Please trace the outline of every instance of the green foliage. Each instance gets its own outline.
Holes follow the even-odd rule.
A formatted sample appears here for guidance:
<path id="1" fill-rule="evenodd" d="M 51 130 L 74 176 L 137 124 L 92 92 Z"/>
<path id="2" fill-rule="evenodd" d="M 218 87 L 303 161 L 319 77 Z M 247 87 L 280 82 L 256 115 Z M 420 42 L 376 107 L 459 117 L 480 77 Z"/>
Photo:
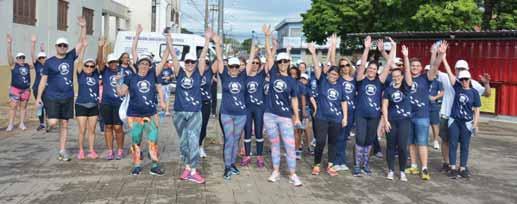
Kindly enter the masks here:
<path id="1" fill-rule="evenodd" d="M 251 49 L 252 39 L 250 38 L 246 39 L 241 43 L 241 50 L 245 50 L 247 51 Z"/>
<path id="2" fill-rule="evenodd" d="M 431 4 L 427 4 L 421 5 L 415 15 L 411 19 L 418 23 L 414 30 L 423 31 L 445 31 L 468 30 L 472 30 L 474 26 L 481 24 L 482 13 L 478 6 L 474 0 L 456 0 L 452 1 L 449 1 Z"/>

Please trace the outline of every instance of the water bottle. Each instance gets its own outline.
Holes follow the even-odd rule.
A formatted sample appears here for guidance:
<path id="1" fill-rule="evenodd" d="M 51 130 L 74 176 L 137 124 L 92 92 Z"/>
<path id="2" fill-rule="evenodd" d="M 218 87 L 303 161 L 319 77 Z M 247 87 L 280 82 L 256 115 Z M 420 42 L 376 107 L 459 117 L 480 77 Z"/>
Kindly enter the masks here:
<path id="1" fill-rule="evenodd" d="M 124 83 L 124 73 L 123 69 L 120 69 L 119 73 L 120 77 L 119 81 L 118 79 L 118 84 L 121 85 Z"/>
<path id="2" fill-rule="evenodd" d="M 43 113 L 43 105 L 40 103 L 37 104 L 37 109 L 36 113 L 38 117 L 41 117 Z"/>

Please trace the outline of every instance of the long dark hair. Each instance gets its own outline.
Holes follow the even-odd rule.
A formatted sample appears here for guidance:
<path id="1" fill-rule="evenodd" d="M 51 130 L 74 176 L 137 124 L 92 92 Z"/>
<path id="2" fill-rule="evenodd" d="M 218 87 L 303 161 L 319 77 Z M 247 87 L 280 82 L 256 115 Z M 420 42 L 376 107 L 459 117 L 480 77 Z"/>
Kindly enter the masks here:
<path id="1" fill-rule="evenodd" d="M 130 53 L 124 52 L 120 54 L 122 55 L 119 56 L 118 62 L 119 60 L 119 65 L 122 65 L 123 63 L 122 59 L 124 55 L 128 55 L 128 59 L 130 57 L 129 54 Z"/>

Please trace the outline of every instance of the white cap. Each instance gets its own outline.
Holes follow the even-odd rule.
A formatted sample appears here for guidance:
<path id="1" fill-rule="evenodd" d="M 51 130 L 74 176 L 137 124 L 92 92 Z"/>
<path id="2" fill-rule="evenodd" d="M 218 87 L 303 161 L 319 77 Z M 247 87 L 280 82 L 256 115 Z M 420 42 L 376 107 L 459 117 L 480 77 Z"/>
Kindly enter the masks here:
<path id="1" fill-rule="evenodd" d="M 466 70 L 461 70 L 463 71 L 460 71 L 457 78 L 459 79 L 468 78 L 469 78 L 470 80 L 471 76 L 470 72 Z"/>
<path id="2" fill-rule="evenodd" d="M 431 66 L 430 68 L 430 65 L 426 65 L 424 69 L 425 70 L 430 70 Z"/>
<path id="3" fill-rule="evenodd" d="M 92 58 L 88 58 L 84 60 L 83 63 L 84 64 L 86 64 L 88 62 L 93 62 L 95 64 L 96 63 L 94 59 Z"/>
<path id="4" fill-rule="evenodd" d="M 390 42 L 384 42 L 383 46 L 384 48 L 384 50 L 389 51 L 392 49 L 392 46 Z"/>
<path id="5" fill-rule="evenodd" d="M 16 54 L 16 58 L 23 56 L 25 57 L 25 54 L 21 52 L 20 52 Z"/>
<path id="6" fill-rule="evenodd" d="M 358 60 L 356 63 L 356 65 L 358 68 L 361 64 L 362 63 L 361 60 Z"/>
<path id="7" fill-rule="evenodd" d="M 149 62 L 151 64 L 152 64 L 152 60 L 151 60 L 150 56 L 146 55 L 141 55 L 138 59 L 137 63 L 138 65 L 141 61 L 145 60 Z"/>
<path id="8" fill-rule="evenodd" d="M 230 59 L 229 57 L 228 64 L 229 65 L 240 65 L 240 61 L 239 59 L 235 57 L 231 57 Z"/>
<path id="9" fill-rule="evenodd" d="M 394 60 L 394 63 L 397 64 L 402 64 L 402 59 L 398 57 L 397 56 Z"/>
<path id="10" fill-rule="evenodd" d="M 205 60 L 210 60 L 209 56 L 207 55 L 205 58 Z"/>
<path id="11" fill-rule="evenodd" d="M 110 62 L 114 61 L 118 62 L 119 59 L 116 57 L 114 53 L 112 53 L 108 55 L 107 59 L 107 63 L 111 63 Z"/>
<path id="12" fill-rule="evenodd" d="M 47 57 L 46 53 L 44 52 L 39 52 L 37 56 L 38 58 L 43 57 Z"/>
<path id="13" fill-rule="evenodd" d="M 55 45 L 63 44 L 67 44 L 68 46 L 69 43 L 67 39 L 62 37 L 60 38 L 58 38 L 55 43 Z"/>
<path id="14" fill-rule="evenodd" d="M 197 61 L 197 59 L 195 55 L 196 54 L 190 53 L 188 53 L 185 57 L 185 61 L 189 60 L 193 61 Z"/>
<path id="15" fill-rule="evenodd" d="M 260 61 L 262 64 L 266 63 L 266 58 L 262 56 L 261 58 L 260 56 Z"/>
<path id="16" fill-rule="evenodd" d="M 464 69 L 469 70 L 469 66 L 467 62 L 468 61 L 462 60 L 458 60 L 455 65 L 455 68 L 466 68 Z"/>
<path id="17" fill-rule="evenodd" d="M 298 66 L 299 65 L 303 63 L 304 63 L 304 61 L 300 59 L 300 60 L 297 61 Z"/>
<path id="18" fill-rule="evenodd" d="M 276 61 L 285 60 L 290 60 L 289 55 L 287 53 L 283 52 L 279 53 L 278 53 L 276 57 Z"/>
<path id="19" fill-rule="evenodd" d="M 309 79 L 309 75 L 305 73 L 302 73 L 301 76 L 301 78 L 307 79 L 308 80 Z"/>

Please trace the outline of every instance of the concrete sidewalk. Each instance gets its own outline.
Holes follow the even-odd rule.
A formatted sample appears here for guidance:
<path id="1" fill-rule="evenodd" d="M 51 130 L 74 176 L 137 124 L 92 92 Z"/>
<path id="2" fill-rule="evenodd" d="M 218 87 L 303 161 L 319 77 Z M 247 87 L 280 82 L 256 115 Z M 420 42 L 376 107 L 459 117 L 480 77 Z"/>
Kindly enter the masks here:
<path id="1" fill-rule="evenodd" d="M 28 131 L 0 132 L 0 203 L 200 203 L 297 203 L 471 203 L 517 203 L 517 172 L 517 155 L 514 150 L 517 145 L 517 129 L 516 125 L 497 122 L 482 123 L 480 134 L 472 140 L 469 166 L 473 175 L 470 180 L 453 180 L 438 172 L 440 165 L 440 152 L 430 150 L 431 181 L 425 182 L 414 176 L 409 176 L 409 182 L 389 181 L 384 178 L 387 166 L 385 159 L 372 159 L 373 177 L 354 178 L 348 171 L 332 178 L 325 174 L 318 176 L 310 176 L 312 156 L 306 156 L 298 162 L 298 174 L 304 183 L 304 187 L 294 188 L 289 184 L 286 176 L 284 160 L 282 164 L 283 178 L 277 183 L 268 183 L 267 178 L 272 170 L 268 148 L 266 147 L 267 169 L 257 169 L 254 165 L 241 169 L 241 175 L 233 177 L 230 182 L 222 179 L 223 169 L 222 150 L 216 120 L 212 118 L 210 124 L 210 141 L 216 141 L 206 145 L 208 157 L 202 161 L 202 174 L 206 176 L 206 184 L 200 185 L 177 180 L 182 169 L 179 157 L 178 140 L 170 118 L 166 118 L 161 124 L 159 144 L 162 164 L 167 175 L 160 177 L 154 177 L 147 174 L 150 160 L 146 158 L 143 174 L 137 177 L 129 175 L 131 165 L 129 156 L 119 161 L 107 161 L 103 159 L 65 162 L 56 161 L 57 133 L 43 133 L 34 131 L 35 124 L 31 123 Z M 75 154 L 77 150 L 77 130 L 75 120 L 70 127 L 69 151 Z M 103 153 L 105 148 L 103 135 L 98 131 L 96 147 L 98 153 Z M 126 150 L 129 146 L 130 138 L 126 136 Z M 352 160 L 349 151 L 348 162 Z M 353 137 L 348 146 L 352 147 Z M 384 148 L 384 138 L 382 142 Z"/>

